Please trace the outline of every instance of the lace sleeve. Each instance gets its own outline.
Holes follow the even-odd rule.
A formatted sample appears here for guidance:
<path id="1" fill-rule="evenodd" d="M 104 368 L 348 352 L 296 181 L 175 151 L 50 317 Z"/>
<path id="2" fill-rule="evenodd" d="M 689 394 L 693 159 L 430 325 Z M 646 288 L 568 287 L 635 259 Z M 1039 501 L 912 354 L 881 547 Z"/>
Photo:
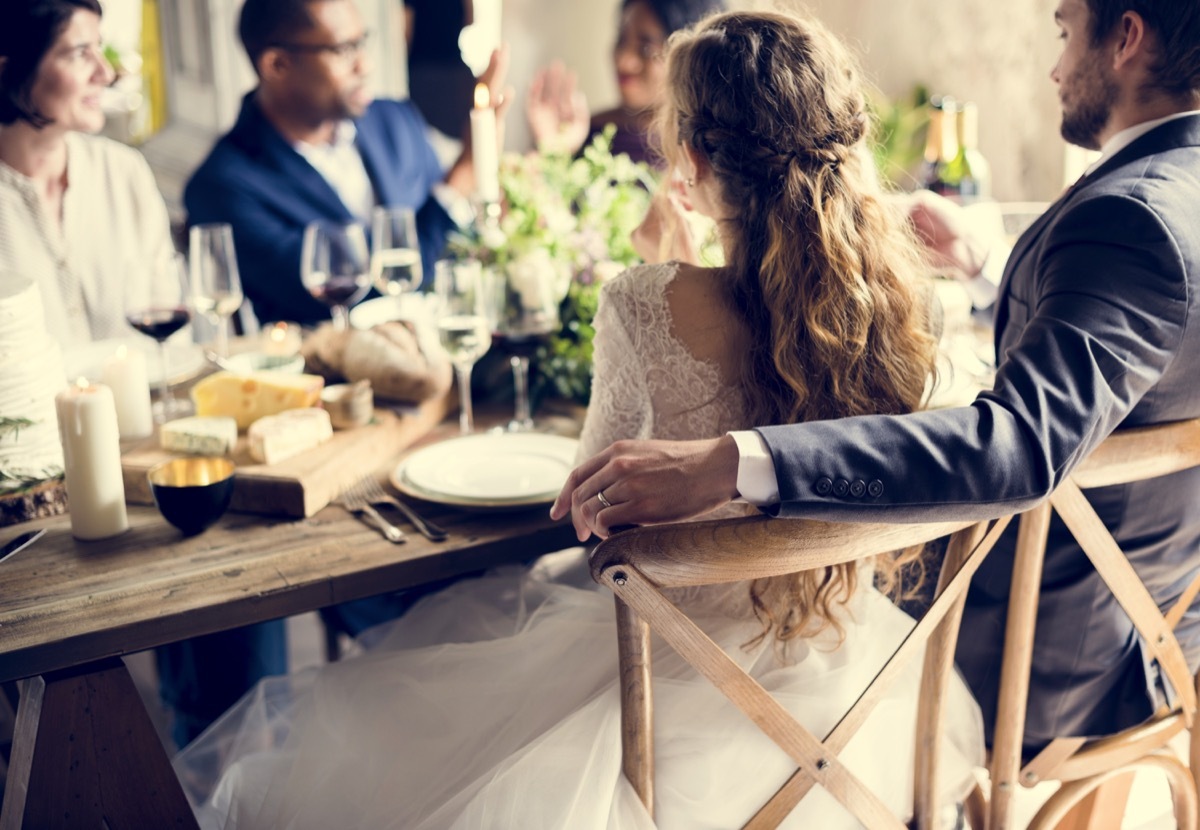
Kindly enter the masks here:
<path id="1" fill-rule="evenodd" d="M 611 283 L 602 291 L 595 321 L 592 393 L 580 440 L 579 459 L 583 460 L 603 450 L 616 440 L 650 437 L 653 421 L 651 402 L 646 380 L 646 370 L 634 347 L 628 327 L 634 323 L 635 305 L 624 301 L 628 298 L 614 290 Z"/>

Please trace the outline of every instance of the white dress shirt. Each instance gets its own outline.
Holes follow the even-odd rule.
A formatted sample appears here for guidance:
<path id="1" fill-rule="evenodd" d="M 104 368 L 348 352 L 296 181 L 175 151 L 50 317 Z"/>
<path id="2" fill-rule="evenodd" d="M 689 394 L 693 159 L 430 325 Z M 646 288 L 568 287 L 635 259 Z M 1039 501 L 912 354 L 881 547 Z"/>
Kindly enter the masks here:
<path id="1" fill-rule="evenodd" d="M 750 431 L 729 432 L 739 449 L 739 464 L 737 476 L 737 486 L 741 497 L 752 504 L 762 507 L 776 504 L 779 500 L 778 481 L 770 451 L 758 432 Z M 1103 145 L 1100 157 L 1087 168 L 1084 175 L 1090 175 L 1106 161 L 1141 136 L 1160 125 L 1174 119 L 1200 114 L 1200 111 L 1189 111 L 1142 123 L 1118 132 Z M 990 271 L 986 263 L 999 259 L 1001 274 L 1004 257 L 989 257 L 985 264 L 984 273 L 974 278 L 976 291 L 972 291 L 972 299 L 983 298 L 978 292 L 986 290 L 980 281 L 995 287 L 999 283 L 995 263 Z M 975 307 L 986 307 L 991 302 L 986 302 Z"/>
<path id="2" fill-rule="evenodd" d="M 15 275 L 34 277 L 41 289 L 48 333 L 65 349 L 133 333 L 125 321 L 126 295 L 131 293 L 150 305 L 150 287 L 158 265 L 174 251 L 167 212 L 149 167 L 138 151 L 106 138 L 69 132 L 67 136 L 67 186 L 63 198 L 61 227 L 46 216 L 36 183 L 0 161 L 0 279 L 10 279 Z"/>
<path id="3" fill-rule="evenodd" d="M 293 148 L 311 164 L 337 194 L 350 213 L 359 220 L 369 223 L 376 200 L 374 190 L 361 155 L 355 143 L 357 128 L 351 120 L 343 120 L 335 127 L 331 143 L 325 144 L 310 144 L 302 141 L 293 144 Z"/>

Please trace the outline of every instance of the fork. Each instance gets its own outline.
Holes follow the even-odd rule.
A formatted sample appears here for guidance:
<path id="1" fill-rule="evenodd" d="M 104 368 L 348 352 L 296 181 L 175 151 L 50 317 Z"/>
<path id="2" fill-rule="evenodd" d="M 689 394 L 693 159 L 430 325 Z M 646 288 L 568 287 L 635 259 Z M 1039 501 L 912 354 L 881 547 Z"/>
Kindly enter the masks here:
<path id="1" fill-rule="evenodd" d="M 409 506 L 386 491 L 375 477 L 367 476 L 359 482 L 363 487 L 364 494 L 368 502 L 372 504 L 386 503 L 395 507 L 413 524 L 416 529 L 430 540 L 437 542 L 443 541 L 449 536 L 448 532 L 439 526 L 425 519 Z"/>
<path id="2" fill-rule="evenodd" d="M 373 508 L 366 493 L 366 483 L 373 478 L 369 475 L 342 487 L 339 497 L 341 504 L 348 510 L 360 516 L 364 513 L 371 518 L 377 528 L 387 540 L 395 544 L 403 543 L 407 541 L 405 534 L 398 528 L 390 523 Z"/>

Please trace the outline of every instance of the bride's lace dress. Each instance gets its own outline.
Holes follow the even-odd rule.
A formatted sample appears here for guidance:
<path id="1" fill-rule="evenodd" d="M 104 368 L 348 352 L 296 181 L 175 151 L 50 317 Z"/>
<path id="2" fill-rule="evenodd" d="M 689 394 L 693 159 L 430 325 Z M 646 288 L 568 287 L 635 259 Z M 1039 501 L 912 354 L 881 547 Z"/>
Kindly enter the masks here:
<path id="1" fill-rule="evenodd" d="M 193 798 L 206 799 L 197 812 L 205 828 L 368 828 L 488 830 L 726 830 L 741 826 L 795 769 L 782 752 L 664 644 L 655 649 L 657 826 L 621 775 L 615 627 L 612 595 L 590 582 L 580 553 L 576 564 L 549 577 L 545 568 L 502 570 L 452 587 L 427 599 L 377 635 L 367 653 L 320 669 L 264 682 L 176 759 L 176 768 Z M 745 426 L 739 392 L 722 381 L 717 366 L 696 360 L 673 332 L 666 291 L 677 270 L 671 265 L 636 267 L 606 286 L 597 322 L 595 387 L 580 451 L 590 455 L 618 438 L 705 438 Z M 783 656 L 770 642 L 748 647 L 761 628 L 751 612 L 745 583 L 676 597 L 703 628 L 819 737 L 831 729 L 912 626 L 912 620 L 869 586 L 859 589 L 844 621 L 844 642 L 833 631 L 791 646 Z M 901 817 L 910 813 L 917 674 L 915 669 L 879 707 L 841 756 Z M 950 695 L 951 779 L 982 759 L 981 727 L 975 704 L 957 678 Z M 858 825 L 828 794 L 816 787 L 785 823 L 785 828 L 852 828 Z"/>

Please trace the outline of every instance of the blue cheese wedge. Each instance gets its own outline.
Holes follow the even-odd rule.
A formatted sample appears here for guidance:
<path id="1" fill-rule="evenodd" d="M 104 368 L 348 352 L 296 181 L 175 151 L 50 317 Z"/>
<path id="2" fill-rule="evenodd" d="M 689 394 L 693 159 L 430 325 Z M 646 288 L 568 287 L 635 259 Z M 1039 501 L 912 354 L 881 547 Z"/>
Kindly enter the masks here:
<path id="1" fill-rule="evenodd" d="M 318 446 L 332 437 L 333 432 L 329 414 L 324 409 L 305 408 L 290 410 L 257 419 L 248 429 L 249 451 L 254 460 L 268 465 L 276 463 Z"/>
<path id="2" fill-rule="evenodd" d="M 238 440 L 238 428 L 236 420 L 232 417 L 214 416 L 196 416 L 170 421 L 162 425 L 160 436 L 160 443 L 163 449 L 174 452 L 192 453 L 206 455 L 225 455 L 232 452 Z"/>

